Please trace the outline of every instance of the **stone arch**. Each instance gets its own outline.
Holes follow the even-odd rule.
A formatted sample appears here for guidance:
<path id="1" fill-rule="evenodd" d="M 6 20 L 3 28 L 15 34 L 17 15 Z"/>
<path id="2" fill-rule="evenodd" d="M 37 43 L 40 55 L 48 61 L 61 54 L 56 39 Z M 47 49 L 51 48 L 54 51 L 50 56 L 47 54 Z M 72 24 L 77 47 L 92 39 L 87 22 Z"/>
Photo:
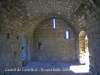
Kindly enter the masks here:
<path id="1" fill-rule="evenodd" d="M 37 26 L 35 29 L 34 33 L 33 34 L 34 49 L 35 53 L 33 57 L 33 60 L 36 61 L 57 61 L 55 60 L 60 61 L 71 61 L 76 60 L 78 59 L 77 54 L 77 50 L 75 44 L 76 46 L 75 42 L 76 44 L 76 38 L 75 31 L 69 24 L 69 23 L 64 20 L 60 18 L 56 18 L 57 22 L 56 21 L 57 25 L 57 26 L 54 30 L 52 27 L 52 18 L 48 18 L 50 19 L 47 19 L 43 21 L 38 25 Z M 66 30 L 70 30 L 71 36 L 72 37 L 68 40 L 67 41 L 64 37 L 65 33 Z M 37 45 L 37 44 L 41 42 L 42 44 L 42 48 L 44 49 L 38 50 Z M 59 53 L 57 52 L 60 51 Z M 64 56 L 61 55 L 63 54 Z M 69 45 L 70 44 L 72 45 Z M 59 54 L 60 53 L 62 54 Z M 65 53 L 67 54 L 64 54 Z M 68 55 L 69 54 L 71 55 Z M 50 56 L 51 55 L 53 56 Z M 59 56 L 60 55 L 62 56 Z"/>
<path id="2" fill-rule="evenodd" d="M 34 31 L 36 27 L 39 26 L 41 23 L 44 23 L 44 22 L 54 18 L 56 19 L 60 19 L 68 23 L 68 25 L 73 29 L 75 36 L 77 37 L 79 33 L 79 30 L 81 30 L 81 29 L 85 29 L 85 28 L 81 28 L 81 29 L 79 29 L 78 27 L 77 28 L 76 25 L 71 23 L 71 21 L 70 21 L 66 18 L 66 16 L 62 16 L 62 15 L 57 15 L 56 16 L 52 14 L 51 16 L 50 14 L 47 16 L 44 17 L 44 19 L 42 18 L 44 16 L 38 18 L 40 18 L 39 21 L 34 23 L 35 26 L 34 28 L 32 27 L 33 29 L 32 29 L 34 33 Z M 52 16 L 52 17 L 51 17 Z M 31 28 L 31 27 L 30 27 Z M 79 29 L 79 30 L 78 30 Z"/>
<path id="3" fill-rule="evenodd" d="M 81 64 L 88 64 L 89 66 L 89 54 L 88 41 L 88 36 L 86 32 L 87 31 L 81 30 L 79 34 L 79 59 Z"/>

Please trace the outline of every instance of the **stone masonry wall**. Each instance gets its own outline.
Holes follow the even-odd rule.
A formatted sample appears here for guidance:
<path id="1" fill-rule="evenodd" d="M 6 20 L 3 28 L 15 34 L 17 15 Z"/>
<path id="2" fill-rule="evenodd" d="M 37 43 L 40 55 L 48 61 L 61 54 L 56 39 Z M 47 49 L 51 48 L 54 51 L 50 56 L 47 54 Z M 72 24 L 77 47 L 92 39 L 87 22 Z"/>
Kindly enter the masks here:
<path id="1" fill-rule="evenodd" d="M 63 2 L 56 0 L 49 2 L 43 1 L 37 2 L 39 1 L 32 2 L 34 1 L 20 0 L 0 0 L 0 72 L 3 72 L 6 67 L 10 68 L 17 67 L 21 67 L 21 39 L 23 36 L 23 34 L 27 34 L 31 35 L 32 36 L 29 32 L 28 34 L 28 29 L 31 32 L 32 29 L 35 29 L 35 28 L 38 23 L 46 18 L 51 17 L 55 17 L 57 13 L 57 16 L 68 20 L 78 33 L 82 30 L 84 30 L 87 34 L 89 40 L 89 44 L 90 62 L 90 71 L 92 75 L 100 75 L 100 57 L 99 59 L 100 51 L 100 1 L 98 0 L 67 0 L 70 2 Z M 52 26 L 51 26 L 51 30 L 49 26 L 47 28 L 45 32 L 44 28 L 45 30 L 45 27 L 37 27 L 34 33 L 35 33 L 33 38 L 38 40 L 36 41 L 31 38 L 31 54 L 33 58 L 34 56 L 33 60 L 35 60 L 43 54 L 47 54 L 42 56 L 47 56 L 46 58 L 42 57 L 43 58 L 46 60 L 51 61 L 55 60 L 56 58 L 52 60 L 53 55 L 52 54 L 49 56 L 48 52 L 45 51 L 53 51 L 50 53 L 55 53 L 56 56 L 59 57 L 63 57 L 64 54 L 64 58 L 59 58 L 59 60 L 67 60 L 75 58 L 73 57 L 74 55 L 76 60 L 77 59 L 76 52 L 76 47 L 75 42 L 77 45 L 78 41 L 76 42 L 73 41 L 73 38 L 76 38 L 73 33 L 74 31 L 68 26 L 69 24 L 64 25 L 66 23 L 64 23 L 61 29 L 61 31 L 59 32 L 60 29 L 52 29 Z M 66 30 L 66 26 L 67 27 L 70 29 L 72 34 L 70 39 L 69 40 L 65 40 L 64 38 L 64 34 Z M 42 47 L 43 47 L 41 51 L 37 50 L 37 42 L 42 42 Z M 53 23 L 49 22 L 46 24 L 41 24 L 41 26 L 48 25 L 52 25 L 52 24 Z M 57 53 L 60 55 L 58 56 L 56 54 L 57 51 L 54 50 L 58 50 L 61 52 Z M 60 23 L 56 25 L 62 24 L 63 22 L 58 22 Z M 42 15 L 41 19 L 39 22 L 40 17 L 38 17 Z M 50 40 L 52 37 L 54 40 L 55 41 Z M 55 48 L 53 48 L 54 44 L 56 44 Z M 52 44 L 49 45 L 50 42 L 54 43 L 51 45 Z M 40 35 L 42 31 L 43 33 L 44 34 Z M 45 7 L 43 7 L 39 5 L 43 5 Z M 39 37 L 37 38 L 36 35 L 41 37 Z M 44 36 L 47 37 L 49 38 L 44 38 Z M 34 48 L 34 54 L 33 51 L 33 46 Z M 63 45 L 63 48 L 61 48 L 62 46 L 60 45 Z M 40 56 L 36 54 L 41 54 Z M 26 2 L 26 5 L 23 3 Z M 58 3 L 56 2 L 54 1 L 58 1 Z M 65 30 L 62 31 L 62 28 L 63 29 Z M 10 38 L 8 38 L 9 36 L 10 34 Z M 51 9 L 50 7 L 48 6 L 51 6 Z M 67 5 L 65 4 L 68 3 Z M 41 11 L 38 10 L 43 10 Z M 52 15 L 49 14 L 54 14 Z M 58 34 L 63 34 L 61 35 Z M 77 38 L 79 37 L 78 35 Z M 72 53 L 69 52 L 74 52 Z M 45 5 L 46 3 L 46 7 Z M 31 13 L 31 17 L 30 15 Z M 37 32 L 38 30 L 38 34 Z M 51 34 L 52 32 L 52 36 Z M 34 45 L 33 43 L 34 41 Z"/>
<path id="2" fill-rule="evenodd" d="M 10 35 L 9 36 L 6 34 L 0 34 L 0 71 L 1 69 L 0 74 L 2 72 L 3 74 L 4 70 L 6 73 L 5 69 L 9 68 L 7 69 L 12 68 L 12 69 L 15 68 L 21 68 L 22 66 L 22 61 L 20 61 L 21 59 L 21 42 L 19 41 L 21 41 L 20 37 L 18 38 L 14 37 L 16 36 Z"/>
<path id="3" fill-rule="evenodd" d="M 88 42 L 89 40 L 88 44 L 89 42 L 89 51 L 90 57 L 89 55 L 90 61 L 90 71 L 91 75 L 100 75 L 100 62 L 99 64 L 100 60 L 99 56 L 100 52 L 100 8 L 99 4 L 100 6 L 100 1 L 98 0 L 86 0 L 86 2 L 80 6 L 77 10 L 73 15 L 74 16 L 69 19 L 74 21 L 72 22 L 80 27 L 80 31 L 83 30 L 85 30 L 89 39 Z"/>
<path id="4" fill-rule="evenodd" d="M 23 28 L 22 27 L 22 20 L 24 21 L 23 15 L 24 17 L 26 10 L 25 12 L 25 8 L 23 4 L 17 0 L 18 1 L 8 0 L 1 0 L 0 3 L 0 75 L 6 75 L 6 73 L 5 69 L 8 68 L 8 69 L 11 68 L 9 69 L 17 68 L 21 68 L 22 66 L 22 61 L 21 57 L 22 49 L 21 41 Z"/>
<path id="5" fill-rule="evenodd" d="M 34 42 L 33 40 L 33 45 L 34 53 L 35 53 L 33 57 L 33 61 L 69 61 L 76 60 L 77 58 L 77 53 L 75 41 L 76 41 L 75 34 L 74 30 L 72 29 L 68 23 L 60 19 L 56 19 L 56 27 L 54 30 L 53 27 L 52 19 L 48 19 L 50 20 L 46 20 L 45 22 L 39 24 L 35 30 L 34 33 L 33 38 Z M 70 32 L 70 39 L 65 39 L 65 34 L 66 30 L 69 30 Z M 41 42 L 42 46 L 42 50 L 38 50 L 38 42 Z"/>

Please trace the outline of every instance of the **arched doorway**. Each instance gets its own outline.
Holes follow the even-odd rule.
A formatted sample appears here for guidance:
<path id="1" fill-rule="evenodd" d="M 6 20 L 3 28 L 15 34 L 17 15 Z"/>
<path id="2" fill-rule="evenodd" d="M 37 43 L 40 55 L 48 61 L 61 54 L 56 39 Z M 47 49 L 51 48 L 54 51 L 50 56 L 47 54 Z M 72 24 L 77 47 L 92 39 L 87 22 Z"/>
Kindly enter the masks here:
<path id="1" fill-rule="evenodd" d="M 80 64 L 90 65 L 89 64 L 89 56 L 88 43 L 88 37 L 85 31 L 82 30 L 79 34 L 79 58 Z"/>

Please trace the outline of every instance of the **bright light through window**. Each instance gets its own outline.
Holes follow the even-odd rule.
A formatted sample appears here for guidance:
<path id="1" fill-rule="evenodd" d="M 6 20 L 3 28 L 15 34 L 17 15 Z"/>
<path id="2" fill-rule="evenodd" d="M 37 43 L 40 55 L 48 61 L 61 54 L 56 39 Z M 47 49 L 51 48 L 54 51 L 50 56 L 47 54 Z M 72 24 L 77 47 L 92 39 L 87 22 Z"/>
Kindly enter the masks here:
<path id="1" fill-rule="evenodd" d="M 87 35 L 85 38 L 86 39 L 88 39 Z"/>
<path id="2" fill-rule="evenodd" d="M 55 19 L 53 19 L 53 28 L 55 28 Z"/>
<path id="3" fill-rule="evenodd" d="M 70 38 L 69 31 L 66 31 L 66 39 L 69 39 Z"/>

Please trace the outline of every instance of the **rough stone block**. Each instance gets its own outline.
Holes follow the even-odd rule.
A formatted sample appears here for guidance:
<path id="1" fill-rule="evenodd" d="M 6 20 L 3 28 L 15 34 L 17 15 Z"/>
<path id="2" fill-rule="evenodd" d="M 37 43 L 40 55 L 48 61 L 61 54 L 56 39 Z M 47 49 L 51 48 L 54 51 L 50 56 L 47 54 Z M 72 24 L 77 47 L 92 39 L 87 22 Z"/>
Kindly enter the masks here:
<path id="1" fill-rule="evenodd" d="M 5 9 L 1 7 L 0 6 L 0 11 L 3 13 L 7 13 L 6 9 Z"/>
<path id="2" fill-rule="evenodd" d="M 90 10 L 87 10 L 86 13 L 88 15 L 90 15 L 91 11 L 90 13 Z"/>
<path id="3" fill-rule="evenodd" d="M 90 3 L 94 4 L 93 0 L 89 0 Z"/>
<path id="4" fill-rule="evenodd" d="M 92 17 L 92 22 L 95 22 L 97 19 L 94 17 Z"/>
<path id="5" fill-rule="evenodd" d="M 3 23 L 8 24 L 9 23 L 9 19 L 4 19 Z"/>
<path id="6" fill-rule="evenodd" d="M 83 21 L 85 19 L 84 15 L 82 15 L 81 18 Z"/>

